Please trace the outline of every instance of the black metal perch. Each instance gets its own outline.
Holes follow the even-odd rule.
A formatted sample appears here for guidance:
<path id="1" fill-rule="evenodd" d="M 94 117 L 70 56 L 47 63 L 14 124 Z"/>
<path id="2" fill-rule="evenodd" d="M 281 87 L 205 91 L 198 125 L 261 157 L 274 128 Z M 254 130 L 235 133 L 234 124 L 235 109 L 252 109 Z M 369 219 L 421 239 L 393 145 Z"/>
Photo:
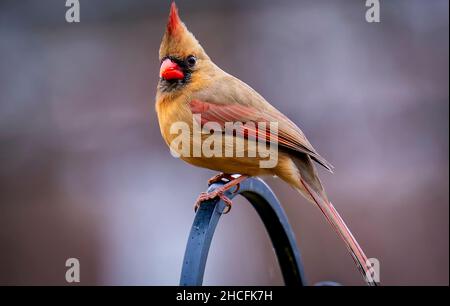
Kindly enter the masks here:
<path id="1" fill-rule="evenodd" d="M 270 237 L 277 256 L 283 277 L 286 285 L 305 286 L 306 282 L 304 276 L 300 253 L 294 235 L 287 218 L 277 198 L 270 188 L 260 178 L 249 178 L 241 182 L 238 192 L 234 193 L 228 191 L 224 194 L 231 199 L 238 194 L 246 198 L 254 207 L 262 220 Z M 216 226 L 222 213 L 226 207 L 224 202 L 220 198 L 203 202 L 196 214 L 190 233 L 184 258 L 180 282 L 181 286 L 202 286 L 205 267 L 210 246 Z M 223 186 L 223 182 L 213 184 L 209 187 L 208 192 L 212 191 L 218 187 Z"/>

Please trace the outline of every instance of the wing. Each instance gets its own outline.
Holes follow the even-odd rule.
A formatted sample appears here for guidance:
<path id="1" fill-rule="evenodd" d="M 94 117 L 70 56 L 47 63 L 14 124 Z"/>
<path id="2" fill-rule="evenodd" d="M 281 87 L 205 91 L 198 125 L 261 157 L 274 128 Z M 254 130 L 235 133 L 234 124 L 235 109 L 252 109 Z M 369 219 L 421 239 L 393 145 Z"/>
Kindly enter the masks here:
<path id="1" fill-rule="evenodd" d="M 208 122 L 216 122 L 224 128 L 226 122 L 241 122 L 244 124 L 238 136 L 246 138 L 251 136 L 258 140 L 262 139 L 273 142 L 276 141 L 280 147 L 290 151 L 308 154 L 313 159 L 331 172 L 334 167 L 318 154 L 306 138 L 302 131 L 290 120 L 280 112 L 268 104 L 263 107 L 248 104 L 244 105 L 239 103 L 233 102 L 228 104 L 224 102 L 218 103 L 194 99 L 189 104 L 192 114 L 201 114 L 201 120 L 200 124 L 203 125 Z M 270 124 L 272 122 L 278 123 L 278 135 L 271 135 Z M 265 127 L 261 128 L 259 123 L 266 123 Z"/>

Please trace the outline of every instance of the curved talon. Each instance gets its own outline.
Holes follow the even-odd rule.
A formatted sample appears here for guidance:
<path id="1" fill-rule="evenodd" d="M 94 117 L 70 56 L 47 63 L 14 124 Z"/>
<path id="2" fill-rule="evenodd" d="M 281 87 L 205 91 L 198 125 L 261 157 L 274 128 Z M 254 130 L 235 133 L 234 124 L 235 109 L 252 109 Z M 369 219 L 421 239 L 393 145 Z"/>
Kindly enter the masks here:
<path id="1" fill-rule="evenodd" d="M 201 203 L 206 200 L 208 200 L 208 198 L 209 194 L 206 192 L 201 192 L 196 201 L 194 205 L 194 212 L 198 212 L 197 211 L 200 207 Z"/>
<path id="2" fill-rule="evenodd" d="M 225 205 L 227 206 L 225 208 L 222 212 L 222 214 L 227 214 L 231 211 L 232 205 L 230 205 L 226 203 Z"/>
<path id="3" fill-rule="evenodd" d="M 232 201 L 226 196 L 222 190 L 220 190 L 219 192 L 218 190 L 217 196 L 224 202 L 226 207 L 222 212 L 222 214 L 226 214 L 230 212 L 232 205 Z"/>
<path id="4" fill-rule="evenodd" d="M 233 194 L 237 193 L 240 189 L 240 183 L 239 182 L 236 186 L 236 189 L 233 191 L 232 192 Z"/>

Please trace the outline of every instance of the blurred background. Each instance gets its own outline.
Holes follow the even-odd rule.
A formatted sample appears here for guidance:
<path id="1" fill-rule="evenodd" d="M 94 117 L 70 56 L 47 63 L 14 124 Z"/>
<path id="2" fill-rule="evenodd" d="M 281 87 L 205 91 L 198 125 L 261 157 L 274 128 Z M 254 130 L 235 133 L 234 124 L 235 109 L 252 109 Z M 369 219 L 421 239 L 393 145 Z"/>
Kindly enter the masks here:
<path id="1" fill-rule="evenodd" d="M 65 285 L 66 258 L 77 257 L 81 265 L 81 285 L 177 285 L 189 230 L 194 217 L 192 206 L 198 194 L 206 189 L 206 180 L 216 173 L 188 165 L 172 157 L 161 137 L 154 108 L 154 99 L 159 70 L 158 49 L 169 11 L 170 1 L 114 0 L 81 0 L 80 23 L 66 23 L 64 0 L 23 1 L 1 0 L 0 10 L 0 285 Z M 246 82 L 300 126 L 318 151 L 337 167 L 334 175 L 319 170 L 330 197 L 369 256 L 379 258 L 381 281 L 384 285 L 449 285 L 449 2 L 445 0 L 424 1 L 416 0 L 381 1 L 381 23 L 366 23 L 364 0 L 190 1 L 178 0 L 181 18 L 219 66 Z M 232 213 L 220 220 L 206 268 L 205 285 L 282 285 L 283 281 L 267 234 L 255 211 L 243 200 L 236 200 Z M 365 285 L 344 245 L 316 208 L 279 180 L 267 177 L 268 182 L 282 202 L 298 240 L 309 283 L 331 279 L 346 285 Z"/>

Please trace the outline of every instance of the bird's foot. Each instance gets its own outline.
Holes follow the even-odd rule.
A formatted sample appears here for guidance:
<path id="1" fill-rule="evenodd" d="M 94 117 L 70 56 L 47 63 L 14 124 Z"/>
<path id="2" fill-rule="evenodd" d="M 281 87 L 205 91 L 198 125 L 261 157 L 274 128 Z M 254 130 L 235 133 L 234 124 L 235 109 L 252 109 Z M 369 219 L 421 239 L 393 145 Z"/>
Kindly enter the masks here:
<path id="1" fill-rule="evenodd" d="M 226 207 L 222 213 L 227 214 L 231 210 L 232 202 L 225 194 L 225 192 L 235 186 L 237 187 L 232 193 L 237 193 L 240 187 L 240 182 L 246 179 L 248 176 L 241 176 L 237 178 L 233 178 L 230 174 L 229 176 L 230 181 L 224 185 L 210 192 L 202 192 L 197 199 L 194 206 L 194 211 L 196 212 L 200 206 L 202 202 L 213 199 L 217 197 L 224 201 Z M 216 176 L 217 177 L 220 175 Z M 212 178 L 213 179 L 216 177 Z"/>
<path id="2" fill-rule="evenodd" d="M 206 201 L 211 200 L 217 197 L 224 201 L 226 208 L 224 209 L 223 214 L 226 214 L 231 210 L 232 202 L 224 193 L 225 192 L 222 188 L 224 187 L 221 187 L 209 193 L 205 192 L 202 192 L 197 199 L 195 204 L 194 207 L 194 211 L 196 212 L 200 206 L 202 202 Z"/>
<path id="3" fill-rule="evenodd" d="M 215 183 L 222 181 L 224 179 L 226 179 L 228 182 L 234 180 L 235 178 L 230 174 L 222 173 L 220 173 L 216 175 L 208 180 L 208 186 L 209 186 Z"/>

